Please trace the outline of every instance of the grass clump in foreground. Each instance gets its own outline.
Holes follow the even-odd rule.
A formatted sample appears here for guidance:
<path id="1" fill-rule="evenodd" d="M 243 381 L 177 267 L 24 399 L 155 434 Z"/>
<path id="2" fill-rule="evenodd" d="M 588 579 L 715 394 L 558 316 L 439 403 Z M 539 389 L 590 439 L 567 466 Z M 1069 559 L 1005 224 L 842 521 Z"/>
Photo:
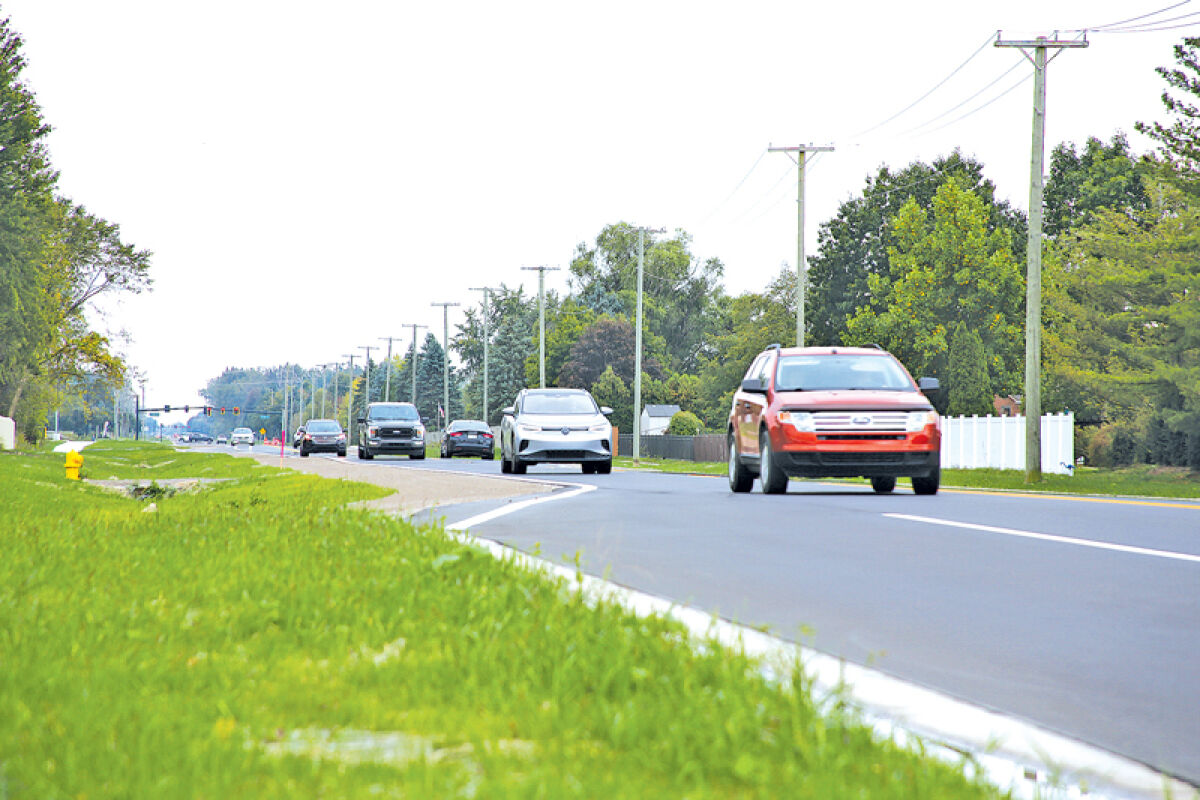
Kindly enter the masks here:
<path id="1" fill-rule="evenodd" d="M 679 625 L 660 617 L 640 618 L 615 605 L 588 606 L 564 581 L 555 582 L 457 542 L 437 529 L 417 530 L 398 519 L 341 507 L 383 490 L 239 463 L 224 455 L 200 456 L 191 464 L 243 475 L 198 493 L 164 498 L 151 514 L 137 501 L 64 481 L 58 455 L 0 453 L 0 797 L 596 797 L 647 798 L 808 797 L 971 798 L 998 794 L 964 778 L 959 769 L 879 740 L 835 703 L 814 701 L 799 671 L 786 686 L 762 678 L 760 663 L 690 637 Z M 171 450 L 120 443 L 90 452 L 95 467 L 117 458 L 149 464 L 176 456 Z"/>

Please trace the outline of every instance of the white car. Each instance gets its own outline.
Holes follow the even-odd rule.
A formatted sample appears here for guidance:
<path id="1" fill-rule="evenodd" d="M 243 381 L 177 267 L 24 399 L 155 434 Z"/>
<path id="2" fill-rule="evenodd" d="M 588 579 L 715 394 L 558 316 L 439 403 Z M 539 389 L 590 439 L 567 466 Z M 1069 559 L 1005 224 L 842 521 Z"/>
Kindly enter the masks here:
<path id="1" fill-rule="evenodd" d="M 546 463 L 579 463 L 584 473 L 610 474 L 612 467 L 612 427 L 607 418 L 612 412 L 611 408 L 598 406 L 591 394 L 583 389 L 524 389 L 519 392 L 512 406 L 504 409 L 501 427 L 501 468 L 504 473 L 524 474 L 529 464 Z"/>
<path id="2" fill-rule="evenodd" d="M 247 427 L 237 427 L 230 433 L 230 444 L 234 446 L 241 444 L 254 445 L 254 435 L 252 430 Z"/>

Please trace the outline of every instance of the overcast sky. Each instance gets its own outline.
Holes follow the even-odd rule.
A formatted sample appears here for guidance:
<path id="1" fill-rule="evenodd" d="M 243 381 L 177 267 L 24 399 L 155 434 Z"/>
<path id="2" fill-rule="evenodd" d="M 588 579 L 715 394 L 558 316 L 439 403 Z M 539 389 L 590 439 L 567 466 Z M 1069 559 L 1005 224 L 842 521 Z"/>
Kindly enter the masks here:
<path id="1" fill-rule="evenodd" d="M 536 291 L 536 274 L 519 268 L 543 264 L 565 268 L 547 275 L 547 287 L 563 290 L 573 248 L 617 220 L 689 232 L 696 255 L 722 259 L 729 293 L 760 289 L 796 256 L 796 169 L 786 154 L 765 152 L 768 145 L 829 144 L 837 149 L 810 162 L 807 184 L 807 252 L 815 253 L 817 228 L 883 163 L 897 169 L 959 150 L 982 161 L 1001 198 L 1027 209 L 1033 70 L 1017 50 L 992 47 L 998 29 L 1009 39 L 1095 28 L 1164 10 L 1140 20 L 1170 31 L 1092 31 L 1089 48 L 1062 51 L 1048 72 L 1047 147 L 1125 131 L 1138 152 L 1152 148 L 1132 125 L 1164 118 L 1157 66 L 1173 65 L 1172 44 L 1200 33 L 1200 3 L 1174 0 L 1008 0 L 1002 3 L 936 2 L 460 2 L 225 0 L 191 3 L 145 0 L 0 0 L 0 12 L 24 38 L 28 81 L 54 131 L 48 140 L 62 193 L 121 227 L 124 240 L 153 252 L 154 291 L 113 306 L 102 324 L 131 334 L 125 355 L 146 376 L 149 405 L 199 403 L 198 389 L 227 366 L 329 363 L 389 335 L 410 340 L 409 322 L 427 325 L 441 338 L 443 315 L 431 302 L 480 303 L 475 286 L 524 283 Z M 451 333 L 463 309 L 449 309 Z"/>

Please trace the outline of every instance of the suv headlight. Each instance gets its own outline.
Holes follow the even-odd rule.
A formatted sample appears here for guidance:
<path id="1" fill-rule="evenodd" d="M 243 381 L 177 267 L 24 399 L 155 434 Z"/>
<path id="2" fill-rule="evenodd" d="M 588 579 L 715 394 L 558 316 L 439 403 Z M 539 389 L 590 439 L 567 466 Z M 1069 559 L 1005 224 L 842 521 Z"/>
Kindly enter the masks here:
<path id="1" fill-rule="evenodd" d="M 541 431 L 541 426 L 524 423 L 520 423 L 517 427 L 520 432 L 525 433 L 536 433 Z"/>
<path id="2" fill-rule="evenodd" d="M 590 426 L 588 431 L 595 432 L 605 432 L 611 430 L 611 425 L 606 421 L 600 421 Z"/>
<path id="3" fill-rule="evenodd" d="M 806 432 L 815 432 L 815 422 L 812 413 L 808 412 L 784 411 L 780 411 L 777 416 L 778 420 L 782 423 L 792 425 L 797 431 Z"/>
<path id="4" fill-rule="evenodd" d="M 906 432 L 922 432 L 926 426 L 931 424 L 937 426 L 939 419 L 937 412 L 933 410 L 925 411 L 912 411 L 908 412 L 906 420 Z"/>

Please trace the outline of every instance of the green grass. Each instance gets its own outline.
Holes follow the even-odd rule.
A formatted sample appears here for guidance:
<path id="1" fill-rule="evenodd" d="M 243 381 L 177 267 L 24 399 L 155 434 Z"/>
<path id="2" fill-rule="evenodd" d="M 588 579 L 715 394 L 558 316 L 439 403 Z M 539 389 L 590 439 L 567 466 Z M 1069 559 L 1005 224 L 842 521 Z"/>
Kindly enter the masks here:
<path id="1" fill-rule="evenodd" d="M 352 797 L 619 798 L 965 798 L 997 796 L 951 766 L 877 739 L 833 700 L 815 701 L 799 671 L 784 685 L 762 678 L 761 665 L 748 657 L 692 639 L 679 625 L 660 617 L 640 618 L 615 605 L 588 606 L 564 581 L 553 581 L 464 545 L 435 528 L 419 529 L 381 514 L 343 509 L 344 503 L 385 493 L 375 487 L 277 470 L 225 455 L 182 454 L 163 446 L 116 442 L 85 449 L 85 471 L 96 477 L 226 477 L 234 479 L 201 491 L 159 499 L 154 514 L 137 501 L 63 479 L 62 455 L 43 453 L 0 453 L 0 798 Z"/>
<path id="2" fill-rule="evenodd" d="M 1200 474 L 1179 469 L 1138 465 L 1119 469 L 1100 470 L 1086 467 L 1078 469 L 1074 475 L 1045 474 L 1039 484 L 1025 484 L 1023 471 L 990 469 L 942 469 L 942 487 L 1044 492 L 1069 494 L 1200 499 Z M 642 458 L 636 467 L 630 457 L 619 457 L 613 460 L 616 467 L 675 473 L 726 476 L 727 466 L 724 462 L 696 462 L 677 460 Z M 866 484 L 864 479 L 845 479 L 847 483 Z M 897 484 L 903 487 L 910 485 L 908 479 L 901 479 Z M 837 479 L 819 479 L 824 482 Z"/>

